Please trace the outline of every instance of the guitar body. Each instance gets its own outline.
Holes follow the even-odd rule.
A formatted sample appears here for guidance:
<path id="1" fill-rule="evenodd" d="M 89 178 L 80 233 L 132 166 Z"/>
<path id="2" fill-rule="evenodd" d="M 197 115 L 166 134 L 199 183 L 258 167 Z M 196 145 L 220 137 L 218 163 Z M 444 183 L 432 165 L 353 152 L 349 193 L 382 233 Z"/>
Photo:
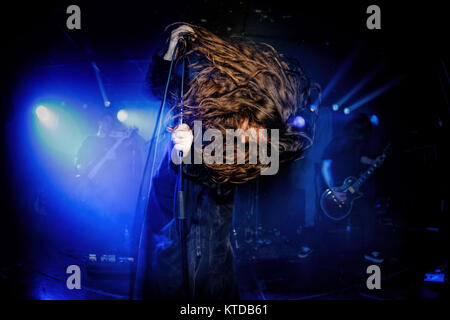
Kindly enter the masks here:
<path id="1" fill-rule="evenodd" d="M 116 159 L 115 153 L 122 144 L 130 138 L 133 133 L 137 132 L 137 128 L 130 128 L 123 132 L 114 132 L 108 136 L 117 139 L 113 146 L 97 161 L 83 169 L 79 173 L 76 177 L 76 185 L 75 187 L 76 193 L 81 201 L 85 202 L 89 199 L 95 199 L 106 192 L 108 188 L 100 187 L 100 184 L 96 182 L 96 177 L 107 161 Z"/>
<path id="2" fill-rule="evenodd" d="M 333 192 L 330 188 L 326 189 L 321 196 L 320 201 L 320 205 L 322 210 L 326 216 L 333 220 L 339 221 L 345 219 L 351 212 L 353 206 L 353 202 L 363 196 L 363 193 L 353 190 L 350 188 L 357 179 L 357 178 L 351 176 L 346 178 L 341 186 L 331 188 L 336 191 L 345 193 L 348 198 L 344 201 L 339 201 L 336 197 Z"/>
<path id="3" fill-rule="evenodd" d="M 366 171 L 357 178 L 352 176 L 346 178 L 340 187 L 332 187 L 325 190 L 321 196 L 320 203 L 321 208 L 325 215 L 331 219 L 337 221 L 345 219 L 351 212 L 355 200 L 360 198 L 364 195 L 359 190 L 361 186 L 384 161 L 390 149 L 390 143 L 388 143 L 383 152 Z M 343 193 L 345 193 L 346 197 L 345 201 L 339 201 L 333 191 Z"/>

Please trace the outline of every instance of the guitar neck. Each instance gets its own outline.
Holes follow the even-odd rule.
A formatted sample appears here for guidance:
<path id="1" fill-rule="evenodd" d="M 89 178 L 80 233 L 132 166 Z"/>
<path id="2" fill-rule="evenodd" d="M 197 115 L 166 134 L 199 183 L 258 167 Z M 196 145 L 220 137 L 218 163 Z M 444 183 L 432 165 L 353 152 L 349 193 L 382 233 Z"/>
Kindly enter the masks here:
<path id="1" fill-rule="evenodd" d="M 89 179 L 93 179 L 97 174 L 98 172 L 103 166 L 108 159 L 108 154 L 115 151 L 122 143 L 125 139 L 124 136 L 117 141 L 116 142 L 107 152 L 97 164 L 89 171 L 88 175 L 87 175 Z"/>
<path id="2" fill-rule="evenodd" d="M 382 160 L 381 164 L 376 164 L 378 163 L 373 164 L 362 174 L 359 177 L 351 186 L 354 190 L 358 190 L 361 186 L 372 174 L 383 162 Z M 390 150 L 392 144 L 388 143 L 384 149 L 383 152 L 381 156 L 383 160 L 387 155 Z"/>
<path id="3" fill-rule="evenodd" d="M 356 190 L 358 190 L 361 186 L 372 174 L 376 169 L 378 167 L 375 165 L 371 165 L 365 172 L 361 174 L 357 180 L 352 184 L 352 188 Z"/>

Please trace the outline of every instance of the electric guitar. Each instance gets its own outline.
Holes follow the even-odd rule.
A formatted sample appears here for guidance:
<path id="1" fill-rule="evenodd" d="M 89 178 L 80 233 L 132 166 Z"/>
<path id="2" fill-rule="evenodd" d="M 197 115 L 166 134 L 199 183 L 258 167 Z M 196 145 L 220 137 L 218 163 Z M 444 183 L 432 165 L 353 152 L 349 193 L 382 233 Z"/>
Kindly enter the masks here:
<path id="1" fill-rule="evenodd" d="M 120 135 L 115 143 L 106 153 L 96 164 L 96 165 L 91 168 L 90 169 L 86 176 L 89 180 L 93 180 L 100 170 L 108 160 L 116 158 L 115 157 L 115 153 L 116 151 L 122 144 L 126 139 L 130 138 L 133 133 L 137 131 L 137 129 L 135 128 L 130 128 Z"/>
<path id="2" fill-rule="evenodd" d="M 363 196 L 363 193 L 359 191 L 361 186 L 384 161 L 390 148 L 390 144 L 388 144 L 379 158 L 380 161 L 377 161 L 373 164 L 357 178 L 352 176 L 346 178 L 341 186 L 337 187 L 332 187 L 325 190 L 321 196 L 320 201 L 321 209 L 328 218 L 338 221 L 346 218 L 351 212 L 353 206 L 353 202 Z M 344 193 L 346 196 L 346 200 L 342 201 L 337 198 L 334 191 Z"/>
<path id="3" fill-rule="evenodd" d="M 131 137 L 134 132 L 137 132 L 137 128 L 132 127 L 122 132 L 118 132 L 114 134 L 110 134 L 110 136 L 116 138 L 116 141 L 110 149 L 97 161 L 93 164 L 91 164 L 86 168 L 82 169 L 76 176 L 76 185 L 75 190 L 78 197 L 84 201 L 88 198 L 91 193 L 95 193 L 94 190 L 97 190 L 98 194 L 102 192 L 98 188 L 95 179 L 98 173 L 103 167 L 108 160 L 115 160 L 115 153 L 120 146 L 128 139 Z"/>

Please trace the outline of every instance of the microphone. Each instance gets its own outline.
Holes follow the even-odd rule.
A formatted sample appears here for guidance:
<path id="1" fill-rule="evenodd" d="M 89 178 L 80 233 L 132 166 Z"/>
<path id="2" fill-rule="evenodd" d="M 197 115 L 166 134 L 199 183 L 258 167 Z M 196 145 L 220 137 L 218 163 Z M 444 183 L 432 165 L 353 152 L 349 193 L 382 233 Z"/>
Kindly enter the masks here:
<path id="1" fill-rule="evenodd" d="M 192 34 L 187 32 L 185 33 L 180 33 L 179 35 L 178 46 L 180 46 L 180 49 L 178 54 L 176 55 L 183 55 L 187 50 L 188 52 L 191 42 L 192 38 Z"/>
<path id="2" fill-rule="evenodd" d="M 184 33 L 180 33 L 179 41 L 184 42 L 190 42 L 192 39 L 192 34 L 188 32 Z"/>

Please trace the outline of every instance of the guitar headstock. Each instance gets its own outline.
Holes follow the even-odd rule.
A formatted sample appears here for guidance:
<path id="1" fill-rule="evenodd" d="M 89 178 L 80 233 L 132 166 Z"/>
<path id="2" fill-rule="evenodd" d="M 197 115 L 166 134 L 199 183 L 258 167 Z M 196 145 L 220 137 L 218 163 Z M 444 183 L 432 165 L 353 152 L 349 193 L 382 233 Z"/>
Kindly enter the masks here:
<path id="1" fill-rule="evenodd" d="M 383 150 L 382 154 L 376 158 L 375 163 L 375 167 L 380 167 L 378 166 L 382 165 L 388 155 L 390 155 L 391 149 L 391 143 L 389 142 L 385 147 Z"/>
<path id="2" fill-rule="evenodd" d="M 383 150 L 383 153 L 381 154 L 385 155 L 386 158 L 389 154 L 390 155 L 392 149 L 392 145 L 391 142 L 388 142 L 388 143 Z"/>

